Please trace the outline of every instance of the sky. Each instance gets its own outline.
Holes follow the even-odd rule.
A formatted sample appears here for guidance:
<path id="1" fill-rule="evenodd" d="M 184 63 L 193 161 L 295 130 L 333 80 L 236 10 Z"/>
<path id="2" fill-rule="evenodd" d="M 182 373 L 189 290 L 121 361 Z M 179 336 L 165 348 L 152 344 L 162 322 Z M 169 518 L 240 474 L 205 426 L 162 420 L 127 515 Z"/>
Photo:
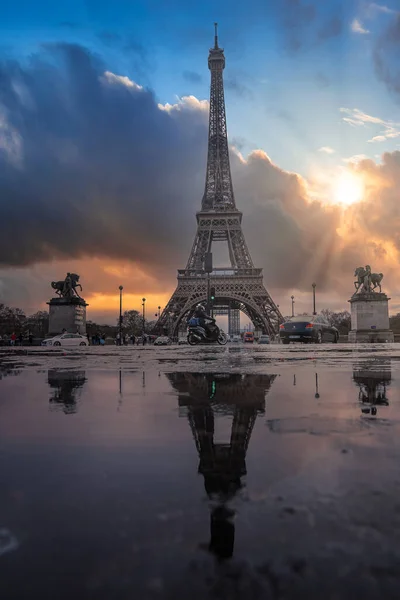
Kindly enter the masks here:
<path id="1" fill-rule="evenodd" d="M 141 298 L 145 296 L 149 314 L 166 304 L 176 285 L 176 269 L 185 267 L 196 230 L 195 212 L 200 209 L 205 173 L 209 86 L 208 51 L 213 42 L 213 22 L 219 22 L 219 40 L 226 57 L 224 80 L 233 183 L 238 208 L 243 212 L 243 228 L 254 263 L 264 269 L 264 284 L 284 314 L 290 314 L 290 296 L 295 295 L 297 312 L 311 310 L 311 282 L 316 281 L 319 307 L 344 310 L 353 291 L 354 268 L 370 263 L 374 272 L 384 272 L 383 288 L 391 297 L 390 312 L 400 311 L 399 245 L 400 241 L 400 71 L 397 60 L 400 48 L 400 2 L 389 0 L 385 4 L 348 0 L 249 0 L 244 4 L 218 0 L 189 4 L 180 0 L 133 0 L 57 2 L 18 0 L 0 11 L 0 302 L 23 308 L 28 314 L 44 308 L 52 295 L 49 281 L 63 279 L 67 271 L 80 273 L 89 319 L 114 323 L 119 304 L 119 285 L 124 285 L 124 308 L 141 310 Z"/>

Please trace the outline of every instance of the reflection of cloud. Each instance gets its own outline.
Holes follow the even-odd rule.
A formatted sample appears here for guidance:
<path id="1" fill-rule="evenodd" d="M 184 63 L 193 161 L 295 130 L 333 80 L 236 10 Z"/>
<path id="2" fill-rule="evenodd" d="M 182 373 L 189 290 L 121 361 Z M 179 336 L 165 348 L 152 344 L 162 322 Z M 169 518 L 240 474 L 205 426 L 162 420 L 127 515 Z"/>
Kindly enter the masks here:
<path id="1" fill-rule="evenodd" d="M 363 34 L 367 34 L 370 33 L 367 29 L 363 27 L 359 20 L 355 18 L 351 23 L 351 30 L 355 33 Z"/>

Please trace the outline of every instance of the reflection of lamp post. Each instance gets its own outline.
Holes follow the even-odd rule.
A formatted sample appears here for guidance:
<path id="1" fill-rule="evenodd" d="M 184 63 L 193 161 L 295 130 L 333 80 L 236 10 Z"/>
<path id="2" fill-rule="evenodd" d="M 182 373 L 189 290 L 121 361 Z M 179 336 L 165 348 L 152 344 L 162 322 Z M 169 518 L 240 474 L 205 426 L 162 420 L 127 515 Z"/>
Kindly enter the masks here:
<path id="1" fill-rule="evenodd" d="M 146 298 L 142 298 L 143 317 L 143 328 L 142 326 L 143 334 L 142 332 L 143 337 L 143 341 L 144 341 L 145 329 L 145 304 Z"/>
<path id="2" fill-rule="evenodd" d="M 320 398 L 320 395 L 318 389 L 318 373 L 316 373 L 315 376 L 315 390 L 316 388 L 315 397 L 316 399 Z"/>
<path id="3" fill-rule="evenodd" d="M 120 305 L 119 324 L 119 345 L 121 345 L 122 339 L 122 294 L 123 286 L 121 285 L 119 286 L 120 294 Z"/>
<path id="4" fill-rule="evenodd" d="M 316 304 L 315 293 L 316 283 L 314 283 L 312 284 L 313 292 L 313 315 L 316 315 Z"/>
<path id="5" fill-rule="evenodd" d="M 292 294 L 291 298 L 292 304 L 292 317 L 294 317 L 294 297 Z"/>

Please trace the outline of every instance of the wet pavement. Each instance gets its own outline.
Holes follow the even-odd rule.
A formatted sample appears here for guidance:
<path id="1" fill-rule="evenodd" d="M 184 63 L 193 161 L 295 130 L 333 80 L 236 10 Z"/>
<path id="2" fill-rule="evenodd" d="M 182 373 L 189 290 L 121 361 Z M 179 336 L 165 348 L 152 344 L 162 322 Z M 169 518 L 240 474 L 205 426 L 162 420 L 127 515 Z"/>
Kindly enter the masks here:
<path id="1" fill-rule="evenodd" d="M 400 346 L 346 346 L 292 347 L 160 348 L 91 348 L 85 351 L 14 351 L 0 355 L 0 598 L 174 599 L 343 598 L 398 598 L 400 594 Z"/>

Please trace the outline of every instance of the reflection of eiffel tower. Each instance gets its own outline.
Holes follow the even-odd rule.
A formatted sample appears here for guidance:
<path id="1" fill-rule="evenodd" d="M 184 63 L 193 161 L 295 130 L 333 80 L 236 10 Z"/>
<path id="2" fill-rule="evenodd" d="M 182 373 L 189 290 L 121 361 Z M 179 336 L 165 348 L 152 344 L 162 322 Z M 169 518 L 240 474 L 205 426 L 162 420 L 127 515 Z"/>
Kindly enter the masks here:
<path id="1" fill-rule="evenodd" d="M 233 512 L 225 506 L 226 502 L 233 497 L 242 486 L 241 477 L 246 475 L 246 455 L 254 424 L 258 414 L 263 414 L 265 410 L 265 398 L 276 376 L 228 374 L 224 375 L 175 373 L 166 375 L 179 394 L 179 406 L 185 408 L 200 459 L 198 470 L 204 477 L 204 485 L 208 496 L 219 501 L 219 505 L 211 512 L 211 538 L 209 549 L 220 558 L 232 557 L 234 541 L 234 526 L 231 520 Z M 230 441 L 227 445 L 214 442 L 214 423 L 215 413 L 233 416 Z"/>
<path id="2" fill-rule="evenodd" d="M 359 388 L 359 400 L 363 403 L 362 413 L 366 414 L 370 414 L 374 416 L 377 414 L 377 406 L 387 406 L 389 403 L 387 396 L 387 387 L 391 381 L 391 363 L 390 359 L 382 359 L 364 364 L 362 368 L 353 370 L 353 379 Z"/>
<path id="3" fill-rule="evenodd" d="M 50 405 L 56 408 L 61 408 L 65 414 L 72 414 L 77 412 L 77 400 L 80 394 L 81 389 L 86 381 L 85 371 L 60 371 L 56 369 L 48 370 L 48 384 L 54 391 L 49 399 Z"/>
<path id="4" fill-rule="evenodd" d="M 204 270 L 205 254 L 211 251 L 213 242 L 221 241 L 226 242 L 229 254 L 230 266 L 214 269 L 211 275 L 211 285 L 215 287 L 216 293 L 214 307 L 220 315 L 228 313 L 231 333 L 237 334 L 239 311 L 243 311 L 259 330 L 269 334 L 277 333 L 279 325 L 283 320 L 281 313 L 264 286 L 262 268 L 255 268 L 246 243 L 242 229 L 242 213 L 237 209 L 234 195 L 230 168 L 223 81 L 223 71 L 225 67 L 225 58 L 223 49 L 219 47 L 216 30 L 214 47 L 209 51 L 208 64 L 211 75 L 208 152 L 205 189 L 202 201 L 201 211 L 197 213 L 197 232 L 186 268 L 178 271 L 178 285 L 173 295 L 158 321 L 158 327 L 168 330 L 169 335 L 175 336 L 182 320 L 192 311 L 196 304 L 207 300 L 207 276 Z"/>

